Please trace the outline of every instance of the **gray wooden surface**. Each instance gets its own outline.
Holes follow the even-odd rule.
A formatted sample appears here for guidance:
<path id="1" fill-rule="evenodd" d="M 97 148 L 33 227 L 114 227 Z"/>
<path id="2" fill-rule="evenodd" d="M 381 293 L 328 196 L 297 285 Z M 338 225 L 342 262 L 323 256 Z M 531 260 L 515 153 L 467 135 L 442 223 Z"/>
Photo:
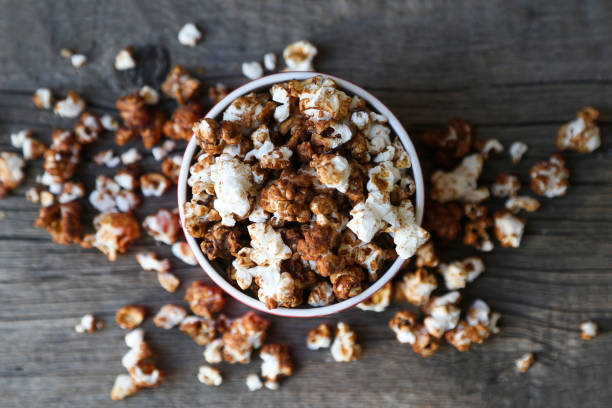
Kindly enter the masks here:
<path id="1" fill-rule="evenodd" d="M 531 149 L 516 169 L 504 153 L 488 161 L 483 179 L 490 182 L 501 169 L 517 171 L 526 185 L 529 166 L 552 154 L 557 127 L 587 103 L 602 110 L 603 147 L 591 155 L 567 154 L 572 184 L 567 197 L 544 201 L 541 211 L 531 214 L 521 249 L 498 249 L 484 256 L 488 271 L 465 291 L 467 297 L 481 297 L 503 314 L 501 333 L 464 354 L 447 345 L 426 361 L 395 341 L 386 323 L 398 307 L 379 314 L 352 310 L 335 317 L 312 320 L 274 319 L 270 339 L 291 344 L 298 371 L 276 391 L 248 392 L 243 381 L 248 373 L 259 371 L 259 361 L 247 366 L 221 364 L 225 380 L 220 388 L 210 388 L 197 382 L 195 375 L 202 361 L 201 348 L 179 332 L 158 330 L 149 319 L 144 326 L 161 365 L 170 375 L 159 389 L 144 391 L 116 405 L 129 407 L 246 406 L 290 407 L 331 406 L 536 407 L 612 407 L 611 375 L 612 331 L 612 150 L 607 136 L 612 129 L 612 4 L 607 1 L 463 1 L 337 1 L 331 2 L 241 1 L 12 1 L 0 0 L 0 149 L 10 148 L 8 132 L 29 127 L 46 139 L 53 128 L 72 124 L 31 106 L 31 93 L 41 85 L 61 93 L 73 88 L 84 94 L 96 112 L 111 112 L 116 97 L 146 82 L 158 85 L 169 63 L 179 63 L 199 72 L 206 85 L 221 81 L 233 87 L 245 81 L 240 72 L 240 62 L 259 59 L 267 51 L 280 52 L 287 42 L 307 38 L 321 49 L 315 65 L 321 71 L 345 77 L 373 91 L 395 112 L 413 135 L 458 114 L 475 124 L 478 136 L 499 138 L 507 148 L 512 141 L 524 140 Z M 115 375 L 122 373 L 123 333 L 113 321 L 114 310 L 128 302 L 146 305 L 153 311 L 166 302 L 179 301 L 189 281 L 204 278 L 201 271 L 172 259 L 174 269 L 185 283 L 176 295 L 163 292 L 152 273 L 141 272 L 132 254 L 150 246 L 169 257 L 169 250 L 145 237 L 115 263 L 109 263 L 99 251 L 53 245 L 45 231 L 32 228 L 38 207 L 23 200 L 24 186 L 0 203 L 4 218 L 0 223 L 0 407 L 111 407 L 109 393 Z M 353 325 L 364 348 L 363 358 L 351 364 L 333 363 L 328 351 L 309 352 L 304 345 L 304 334 L 316 324 L 341 319 Z M 125 45 L 136 45 L 145 64 L 135 74 L 117 73 L 111 68 L 115 53 Z M 192 50 L 177 43 L 176 32 L 187 21 L 195 21 L 205 32 L 205 41 Z M 72 329 L 78 318 L 87 311 L 103 318 L 108 328 L 92 335 L 77 335 Z M 57 54 L 61 47 L 74 48 L 87 54 L 89 63 L 78 72 Z M 579 338 L 577 324 L 588 317 L 598 320 L 604 333 L 588 343 Z M 520 375 L 513 370 L 514 359 L 530 350 L 538 356 L 530 372 Z M 138 214 L 173 205 L 174 194 L 148 201 Z M 471 252 L 466 249 L 448 249 L 441 254 L 446 261 Z M 32 185 L 41 162 L 30 163 L 27 185 Z M 81 169 L 90 183 L 97 168 L 85 162 Z M 237 315 L 246 309 L 231 301 L 227 313 Z M 87 154 L 112 145 L 109 136 Z M 157 164 L 149 157 L 146 162 L 152 169 Z"/>

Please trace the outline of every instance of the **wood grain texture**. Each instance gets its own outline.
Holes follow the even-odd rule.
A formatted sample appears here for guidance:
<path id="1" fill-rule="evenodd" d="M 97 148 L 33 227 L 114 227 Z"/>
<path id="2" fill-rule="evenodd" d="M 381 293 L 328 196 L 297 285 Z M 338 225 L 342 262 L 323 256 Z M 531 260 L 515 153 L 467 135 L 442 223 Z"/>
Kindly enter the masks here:
<path id="1" fill-rule="evenodd" d="M 44 85 L 61 94 L 73 88 L 85 95 L 95 113 L 112 112 L 115 98 L 145 83 L 158 86 L 169 64 L 180 63 L 193 70 L 206 66 L 198 75 L 208 86 L 221 80 L 232 88 L 246 81 L 240 74 L 240 62 L 260 59 L 266 51 L 280 53 L 287 42 L 307 38 L 321 49 L 315 65 L 319 71 L 342 76 L 375 92 L 414 134 L 458 114 L 475 124 L 478 137 L 498 137 L 506 147 L 514 140 L 524 140 L 531 148 L 519 166 L 513 166 L 506 154 L 494 156 L 486 165 L 483 182 L 491 182 L 500 170 L 516 171 L 527 186 L 529 166 L 552 154 L 557 127 L 587 103 L 602 110 L 603 146 L 591 155 L 567 154 L 572 184 L 567 197 L 543 201 L 542 210 L 526 217 L 530 219 L 520 250 L 498 249 L 484 256 L 488 271 L 464 291 L 467 298 L 481 297 L 502 314 L 502 332 L 464 354 L 447 345 L 426 361 L 395 341 L 386 323 L 400 305 L 379 314 L 352 309 L 334 317 L 310 320 L 274 319 L 270 339 L 291 344 L 298 371 L 276 391 L 248 392 L 243 381 L 248 373 L 259 371 L 259 361 L 247 366 L 221 364 L 225 384 L 215 389 L 196 382 L 197 367 L 204 363 L 201 348 L 179 332 L 158 330 L 149 319 L 143 327 L 170 378 L 158 389 L 144 391 L 118 404 L 127 407 L 243 406 L 298 407 L 326 406 L 513 407 L 611 407 L 612 305 L 612 153 L 608 136 L 612 130 L 612 26 L 612 3 L 605 1 L 565 2 L 439 1 L 338 1 L 330 2 L 238 1 L 14 1 L 0 1 L 0 149 L 10 149 L 9 132 L 29 127 L 48 140 L 52 128 L 73 124 L 31 106 L 32 90 Z M 206 279 L 201 271 L 172 259 L 173 267 L 184 283 L 176 295 L 163 292 L 152 273 L 141 272 L 133 256 L 138 250 L 154 247 L 159 253 L 170 257 L 169 248 L 144 237 L 114 264 L 97 251 L 53 245 L 45 231 L 32 227 L 38 208 L 23 199 L 25 185 L 0 203 L 4 218 L 0 223 L 0 407 L 101 407 L 113 405 L 108 396 L 115 375 L 122 373 L 123 333 L 113 322 L 114 311 L 126 302 L 147 305 L 153 314 L 164 303 L 181 301 L 184 288 L 194 279 Z M 353 325 L 364 348 L 363 358 L 351 364 L 333 363 L 328 351 L 307 351 L 303 341 L 308 329 L 321 322 L 334 323 L 341 319 Z M 117 73 L 111 68 L 116 51 L 127 45 L 135 45 L 141 61 L 135 73 Z M 180 46 L 175 33 L 189 20 L 205 30 L 205 40 L 194 49 Z M 93 312 L 106 322 L 106 330 L 90 335 L 77 335 L 72 327 L 84 312 Z M 88 64 L 78 72 L 57 54 L 61 47 L 75 48 L 89 56 Z M 590 342 L 581 341 L 577 327 L 581 319 L 597 319 L 604 333 Z M 514 359 L 530 350 L 538 356 L 531 370 L 521 376 L 513 370 Z M 149 200 L 138 212 L 141 217 L 158 207 L 173 207 L 173 191 L 162 198 Z M 90 187 L 98 169 L 86 160 L 80 169 Z M 444 261 L 472 253 L 468 248 L 442 250 Z M 86 157 L 112 145 L 110 134 L 86 153 Z M 32 185 L 41 163 L 30 163 L 26 186 Z M 245 307 L 230 301 L 228 315 L 244 313 Z M 160 166 L 149 156 L 144 163 L 149 168 Z M 424 167 L 432 169 L 423 151 Z"/>

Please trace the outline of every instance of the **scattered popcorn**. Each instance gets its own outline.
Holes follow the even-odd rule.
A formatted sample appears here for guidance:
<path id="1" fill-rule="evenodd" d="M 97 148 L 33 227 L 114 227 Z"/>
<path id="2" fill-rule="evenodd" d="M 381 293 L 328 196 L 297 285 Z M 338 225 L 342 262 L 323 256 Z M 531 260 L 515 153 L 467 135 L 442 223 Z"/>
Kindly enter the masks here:
<path id="1" fill-rule="evenodd" d="M 139 90 L 139 94 L 146 105 L 157 105 L 159 101 L 159 95 L 158 91 L 151 87 L 147 85 L 145 85 Z"/>
<path id="2" fill-rule="evenodd" d="M 501 172 L 496 179 L 494 183 L 491 188 L 491 195 L 498 197 L 513 197 L 517 194 L 521 187 L 519 178 L 515 175 L 510 174 L 503 172 Z"/>
<path id="3" fill-rule="evenodd" d="M 136 386 L 141 387 L 156 387 L 165 380 L 166 376 L 165 372 L 158 369 L 151 363 L 139 362 L 138 364 L 130 368 L 129 371 L 132 381 Z"/>
<path id="4" fill-rule="evenodd" d="M 242 71 L 243 75 L 252 80 L 259 78 L 263 75 L 263 69 L 260 63 L 256 61 L 251 62 L 246 62 L 242 63 Z"/>
<path id="5" fill-rule="evenodd" d="M 389 323 L 389 326 L 396 336 L 397 342 L 411 344 L 414 352 L 426 358 L 434 354 L 439 347 L 439 343 L 429 334 L 423 325 L 417 323 L 415 315 L 408 310 L 403 310 L 396 313 Z"/>
<path id="6" fill-rule="evenodd" d="M 247 364 L 250 360 L 252 350 L 260 348 L 266 339 L 266 334 L 269 322 L 251 311 L 232 322 L 229 328 L 223 335 L 224 346 L 223 351 L 224 360 L 230 363 L 236 363 Z"/>
<path id="7" fill-rule="evenodd" d="M 75 327 L 75 331 L 78 333 L 91 333 L 97 330 L 103 330 L 104 326 L 103 322 L 96 319 L 93 315 L 89 314 L 85 314 L 81 319 L 79 323 Z"/>
<path id="8" fill-rule="evenodd" d="M 139 185 L 140 181 L 138 175 L 138 166 L 134 165 L 128 165 L 117 172 L 114 177 L 114 181 L 122 188 L 126 190 L 132 191 L 136 189 Z"/>
<path id="9" fill-rule="evenodd" d="M 95 238 L 92 245 L 96 247 L 107 256 L 110 261 L 115 261 L 117 257 L 118 252 L 124 253 L 128 246 L 132 244 L 140 235 L 139 226 L 133 215 L 128 213 L 105 213 L 98 216 L 94 219 L 94 226 L 96 230 Z"/>
<path id="10" fill-rule="evenodd" d="M 197 377 L 200 382 L 210 386 L 218 386 L 222 384 L 223 379 L 219 370 L 213 367 L 207 366 L 200 366 Z"/>
<path id="11" fill-rule="evenodd" d="M 135 68 L 136 62 L 133 55 L 133 51 L 131 47 L 126 47 L 118 52 L 115 58 L 114 67 L 117 70 L 121 71 L 130 69 Z"/>
<path id="12" fill-rule="evenodd" d="M 255 391 L 260 389 L 264 386 L 259 376 L 256 374 L 251 373 L 247 376 L 246 380 L 246 384 L 250 392 L 251 391 Z"/>
<path id="13" fill-rule="evenodd" d="M 104 114 L 100 119 L 100 123 L 102 124 L 103 128 L 109 131 L 116 131 L 119 127 L 119 123 L 116 118 L 108 114 Z"/>
<path id="14" fill-rule="evenodd" d="M 160 160 L 167 156 L 168 152 L 163 147 L 159 146 L 156 146 L 151 149 L 151 152 L 156 161 L 162 161 Z"/>
<path id="15" fill-rule="evenodd" d="M 481 173 L 484 159 L 480 154 L 472 154 L 464 158 L 459 166 L 450 172 L 436 171 L 432 174 L 431 180 L 432 184 L 431 195 L 432 199 L 442 203 L 458 200 L 465 202 L 480 202 L 489 197 L 489 190 L 485 187 L 477 188 L 477 180 Z"/>
<path id="16" fill-rule="evenodd" d="M 329 348 L 331 344 L 332 339 L 332 335 L 330 327 L 326 324 L 322 324 L 309 331 L 306 342 L 308 349 L 313 350 L 317 350 L 323 348 Z"/>
<path id="17" fill-rule="evenodd" d="M 180 306 L 172 304 L 169 304 L 162 306 L 155 316 L 153 320 L 155 325 L 160 328 L 168 330 L 180 324 L 187 315 L 186 310 Z"/>
<path id="18" fill-rule="evenodd" d="M 135 328 L 140 325 L 143 321 L 145 317 L 146 313 L 146 308 L 140 306 L 130 305 L 126 305 L 117 310 L 115 317 L 117 323 L 122 329 L 126 329 L 130 330 Z"/>
<path id="19" fill-rule="evenodd" d="M 198 281 L 194 281 L 187 290 L 185 295 L 185 299 L 189 304 L 193 312 L 197 315 L 209 318 L 211 317 L 213 313 L 217 313 L 221 311 L 225 305 L 225 301 L 222 290 L 215 286 L 206 285 L 204 282 Z"/>
<path id="20" fill-rule="evenodd" d="M 51 109 L 53 102 L 54 98 L 51 90 L 47 88 L 40 88 L 35 91 L 32 100 L 35 106 L 40 109 Z"/>
<path id="21" fill-rule="evenodd" d="M 195 47 L 202 38 L 202 34 L 195 25 L 194 23 L 186 23 L 181 29 L 178 34 L 178 39 L 181 44 L 186 46 Z"/>
<path id="22" fill-rule="evenodd" d="M 514 141 L 511 145 L 509 149 L 509 153 L 514 164 L 518 164 L 521 160 L 523 156 L 527 151 L 528 150 L 528 146 L 524 143 L 519 141 Z"/>
<path id="23" fill-rule="evenodd" d="M 392 284 L 393 283 L 389 282 L 373 295 L 371 297 L 357 305 L 357 309 L 358 308 L 365 311 L 384 312 L 389 305 L 391 300 L 392 290 Z"/>
<path id="24" fill-rule="evenodd" d="M 180 279 L 175 275 L 171 273 L 167 272 L 162 272 L 157 275 L 161 287 L 167 291 L 172 293 L 175 292 L 180 284 Z"/>
<path id="25" fill-rule="evenodd" d="M 317 54 L 317 48 L 312 44 L 306 41 L 299 41 L 288 45 L 283 52 L 283 57 L 288 70 L 303 71 L 313 71 L 314 69 L 312 62 Z"/>
<path id="26" fill-rule="evenodd" d="M 515 361 L 515 366 L 518 371 L 522 373 L 526 372 L 530 367 L 533 363 L 535 358 L 533 353 L 525 353 L 527 354 L 523 354 L 520 358 Z"/>
<path id="27" fill-rule="evenodd" d="M 276 55 L 273 53 L 266 53 L 263 58 L 264 64 L 265 69 L 269 71 L 274 71 L 276 68 Z"/>
<path id="28" fill-rule="evenodd" d="M 87 57 L 85 55 L 81 54 L 75 54 L 71 55 L 70 60 L 71 64 L 77 69 L 79 69 L 85 65 L 87 61 Z"/>
<path id="29" fill-rule="evenodd" d="M 460 261 L 456 261 L 449 264 L 441 263 L 437 271 L 445 278 L 445 284 L 448 290 L 453 290 L 465 288 L 466 284 L 471 282 L 484 272 L 485 267 L 482 259 L 475 257 L 470 257 Z"/>
<path id="30" fill-rule="evenodd" d="M 360 345 L 356 343 L 356 336 L 355 332 L 351 330 L 349 326 L 342 322 L 338 322 L 335 338 L 331 346 L 331 353 L 334 360 L 341 362 L 347 362 L 357 360 L 360 355 L 362 350 Z"/>
<path id="31" fill-rule="evenodd" d="M 139 182 L 143 196 L 148 197 L 159 197 L 166 193 L 171 186 L 170 182 L 163 174 L 159 173 L 147 173 L 140 176 Z"/>
<path id="32" fill-rule="evenodd" d="M 48 207 L 52 206 L 55 202 L 55 196 L 51 193 L 48 191 L 41 191 L 40 194 L 40 201 L 41 207 Z"/>
<path id="33" fill-rule="evenodd" d="M 97 166 L 105 165 L 110 168 L 116 167 L 121 161 L 120 157 L 114 155 L 113 150 L 109 149 L 98 153 L 93 156 L 93 161 Z"/>
<path id="34" fill-rule="evenodd" d="M 170 71 L 160 89 L 167 95 L 177 100 L 180 105 L 196 97 L 199 92 L 200 86 L 200 82 L 196 79 L 190 76 L 184 68 L 176 64 Z"/>
<path id="35" fill-rule="evenodd" d="M 162 162 L 162 173 L 170 180 L 175 184 L 178 184 L 178 180 L 179 178 L 182 160 L 182 155 L 174 155 L 167 158 Z"/>
<path id="36" fill-rule="evenodd" d="M 591 107 L 583 107 L 577 114 L 577 119 L 565 124 L 559 129 L 556 141 L 557 148 L 561 150 L 571 149 L 583 153 L 590 153 L 601 146 L 600 130 L 596 123 L 599 116 L 599 111 Z"/>
<path id="37" fill-rule="evenodd" d="M 508 198 L 505 204 L 505 208 L 516 214 L 521 210 L 524 210 L 529 212 L 533 212 L 538 210 L 540 206 L 539 201 L 531 197 L 527 196 L 517 196 Z"/>
<path id="38" fill-rule="evenodd" d="M 222 339 L 216 339 L 207 345 L 205 350 L 203 354 L 206 362 L 210 364 L 214 364 L 221 363 L 223 359 L 222 351 L 224 346 L 224 343 Z"/>
<path id="39" fill-rule="evenodd" d="M 144 340 L 144 338 L 140 338 L 138 343 L 132 346 L 130 350 L 123 356 L 121 362 L 124 367 L 128 370 L 143 361 L 151 357 L 153 353 L 148 344 Z M 128 338 L 126 334 L 126 343 L 128 343 Z"/>
<path id="40" fill-rule="evenodd" d="M 85 100 L 81 98 L 79 94 L 74 91 L 69 91 L 66 99 L 60 100 L 55 104 L 54 110 L 55 114 L 63 118 L 75 118 L 81 114 L 84 110 L 86 106 Z"/>
<path id="41" fill-rule="evenodd" d="M 506 210 L 499 210 L 494 213 L 495 230 L 494 230 L 496 237 L 503 247 L 508 247 L 519 248 L 524 229 L 527 220 L 517 217 Z"/>
<path id="42" fill-rule="evenodd" d="M 470 151 L 473 143 L 472 126 L 467 122 L 460 118 L 452 118 L 447 123 L 444 130 L 435 129 L 427 131 L 421 135 L 421 139 L 426 146 L 435 149 L 434 154 L 434 162 L 439 166 L 445 168 L 450 168 L 456 165 L 458 160 L 467 155 Z"/>
<path id="43" fill-rule="evenodd" d="M 85 189 L 82 182 L 76 182 L 78 183 L 71 182 L 67 182 L 62 184 L 62 192 L 58 195 L 57 200 L 60 204 L 65 204 L 79 199 L 85 196 Z"/>
<path id="44" fill-rule="evenodd" d="M 205 346 L 214 340 L 217 334 L 216 324 L 214 320 L 197 316 L 190 315 L 184 318 L 179 325 L 179 329 L 190 337 L 197 345 Z"/>
<path id="45" fill-rule="evenodd" d="M 64 204 L 59 204 L 55 203 L 45 207 L 40 208 L 38 218 L 34 221 L 34 226 L 38 228 L 44 228 L 48 231 L 52 238 L 53 242 L 60 244 L 67 245 L 74 243 L 80 243 L 82 238 L 80 218 L 82 210 L 81 206 L 77 201 Z"/>
<path id="46" fill-rule="evenodd" d="M 126 398 L 135 394 L 140 388 L 134 384 L 130 375 L 125 374 L 121 374 L 116 377 L 114 384 L 111 391 L 111 399 L 114 401 L 122 400 Z"/>
<path id="47" fill-rule="evenodd" d="M 434 297 L 424 306 L 424 312 L 428 315 L 424 320 L 424 325 L 428 333 L 437 338 L 441 338 L 445 332 L 454 329 L 459 321 L 461 311 L 456 305 L 461 297 L 458 291 L 451 291 L 442 296 Z"/>
<path id="48" fill-rule="evenodd" d="M 31 160 L 36 159 L 42 156 L 47 148 L 45 144 L 35 138 L 33 132 L 29 130 L 21 130 L 17 132 L 10 135 L 11 143 L 15 148 L 22 149 L 22 155 L 25 160 Z"/>
<path id="49" fill-rule="evenodd" d="M 495 139 L 476 139 L 473 144 L 475 149 L 481 153 L 485 160 L 488 160 L 491 152 L 499 153 L 503 152 L 504 147 L 499 140 Z"/>
<path id="50" fill-rule="evenodd" d="M 157 241 L 162 242 L 168 245 L 175 243 L 180 232 L 179 218 L 176 210 L 171 211 L 164 209 L 159 209 L 156 213 L 146 216 L 143 222 L 143 227 L 147 232 L 151 236 Z"/>
<path id="51" fill-rule="evenodd" d="M 271 389 L 277 389 L 277 385 L 280 378 L 284 376 L 292 376 L 294 367 L 289 351 L 289 349 L 286 345 L 276 344 L 264 344 L 260 353 L 260 357 L 263 361 L 261 367 L 261 377 L 266 380 L 265 387 Z"/>
<path id="52" fill-rule="evenodd" d="M 40 193 L 38 189 L 34 187 L 30 187 L 26 192 L 25 197 L 26 195 L 26 200 L 33 203 L 38 203 L 40 200 Z"/>
<path id="53" fill-rule="evenodd" d="M 580 324 L 581 336 L 583 340 L 590 340 L 597 336 L 599 333 L 599 328 L 596 322 L 595 322 L 591 320 L 587 321 L 584 321 Z"/>
<path id="54" fill-rule="evenodd" d="M 186 242 L 177 242 L 172 245 L 171 250 L 173 254 L 179 259 L 185 263 L 193 266 L 197 265 L 197 261 L 194 255 L 189 246 Z"/>
<path id="55" fill-rule="evenodd" d="M 557 153 L 552 155 L 550 159 L 539 163 L 535 165 L 530 169 L 531 185 L 531 189 L 537 194 L 550 198 L 565 195 L 569 186 L 568 177 L 569 179 L 569 171 L 561 154 Z"/>
<path id="56" fill-rule="evenodd" d="M 144 341 L 145 332 L 142 328 L 137 328 L 125 334 L 124 341 L 127 347 L 131 349 L 139 347 Z"/>
<path id="57" fill-rule="evenodd" d="M 227 87 L 223 84 L 218 82 L 215 86 L 211 86 L 209 89 L 208 93 L 209 97 L 214 104 L 218 103 L 221 100 L 226 96 L 227 96 L 228 92 Z"/>
<path id="58" fill-rule="evenodd" d="M 142 159 L 142 157 L 136 148 L 131 148 L 125 152 L 121 154 L 121 162 L 126 165 L 132 164 Z"/>
<path id="59" fill-rule="evenodd" d="M 136 255 L 136 259 L 139 264 L 143 270 L 148 271 L 163 272 L 167 272 L 170 268 L 170 263 L 168 259 L 159 259 L 158 255 L 154 252 L 141 252 Z"/>
<path id="60" fill-rule="evenodd" d="M 417 306 L 423 305 L 428 302 L 431 294 L 437 287 L 437 281 L 434 275 L 429 273 L 425 268 L 419 268 L 413 273 L 406 273 L 401 282 L 399 282 L 398 288 L 401 296 L 409 302 Z"/>

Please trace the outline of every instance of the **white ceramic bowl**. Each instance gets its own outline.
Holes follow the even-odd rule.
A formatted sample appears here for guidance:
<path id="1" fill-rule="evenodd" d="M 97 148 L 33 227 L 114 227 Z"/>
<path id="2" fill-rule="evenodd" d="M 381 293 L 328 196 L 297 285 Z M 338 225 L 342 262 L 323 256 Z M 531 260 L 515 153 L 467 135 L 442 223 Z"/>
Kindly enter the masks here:
<path id="1" fill-rule="evenodd" d="M 251 92 L 270 88 L 273 84 L 288 81 L 293 79 L 302 80 L 319 75 L 328 77 L 335 81 L 338 87 L 346 91 L 351 95 L 357 95 L 363 99 L 377 112 L 387 117 L 391 128 L 399 138 L 411 159 L 413 176 L 416 184 L 416 219 L 419 225 L 422 221 L 424 206 L 424 185 L 422 172 L 415 148 L 408 135 L 400 122 L 386 106 L 370 93 L 358 86 L 346 80 L 330 75 L 314 72 L 284 72 L 266 76 L 249 82 L 230 93 L 218 103 L 207 113 L 205 117 L 216 118 L 237 98 Z M 355 306 L 370 297 L 392 279 L 401 267 L 404 261 L 398 258 L 380 278 L 357 296 L 327 306 L 319 307 L 283 308 L 269 309 L 259 300 L 236 287 L 226 280 L 223 273 L 219 273 L 211 264 L 201 250 L 196 240 L 184 230 L 187 241 L 200 265 L 212 280 L 228 294 L 251 308 L 274 315 L 290 317 L 315 317 L 333 314 Z M 187 198 L 187 181 L 194 154 L 197 149 L 195 137 L 192 137 L 185 151 L 180 172 L 178 187 L 178 205 L 182 225 L 184 226 L 184 216 L 183 205 Z"/>

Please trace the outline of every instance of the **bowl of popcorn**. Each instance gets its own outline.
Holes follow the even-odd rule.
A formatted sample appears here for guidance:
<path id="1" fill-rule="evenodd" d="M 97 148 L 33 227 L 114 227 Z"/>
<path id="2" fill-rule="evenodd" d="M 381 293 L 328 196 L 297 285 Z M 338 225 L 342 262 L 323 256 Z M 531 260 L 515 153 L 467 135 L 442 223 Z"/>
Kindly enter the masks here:
<path id="1" fill-rule="evenodd" d="M 272 314 L 293 317 L 312 317 L 332 314 L 364 302 L 389 282 L 402 266 L 430 237 L 420 226 L 424 207 L 424 182 L 416 151 L 407 133 L 399 121 L 383 103 L 359 86 L 340 78 L 313 72 L 283 72 L 260 78 L 237 88 L 214 106 L 193 128 L 194 134 L 185 151 L 178 184 L 178 200 L 181 222 L 188 242 L 198 262 L 211 279 L 228 294 L 252 308 Z"/>

